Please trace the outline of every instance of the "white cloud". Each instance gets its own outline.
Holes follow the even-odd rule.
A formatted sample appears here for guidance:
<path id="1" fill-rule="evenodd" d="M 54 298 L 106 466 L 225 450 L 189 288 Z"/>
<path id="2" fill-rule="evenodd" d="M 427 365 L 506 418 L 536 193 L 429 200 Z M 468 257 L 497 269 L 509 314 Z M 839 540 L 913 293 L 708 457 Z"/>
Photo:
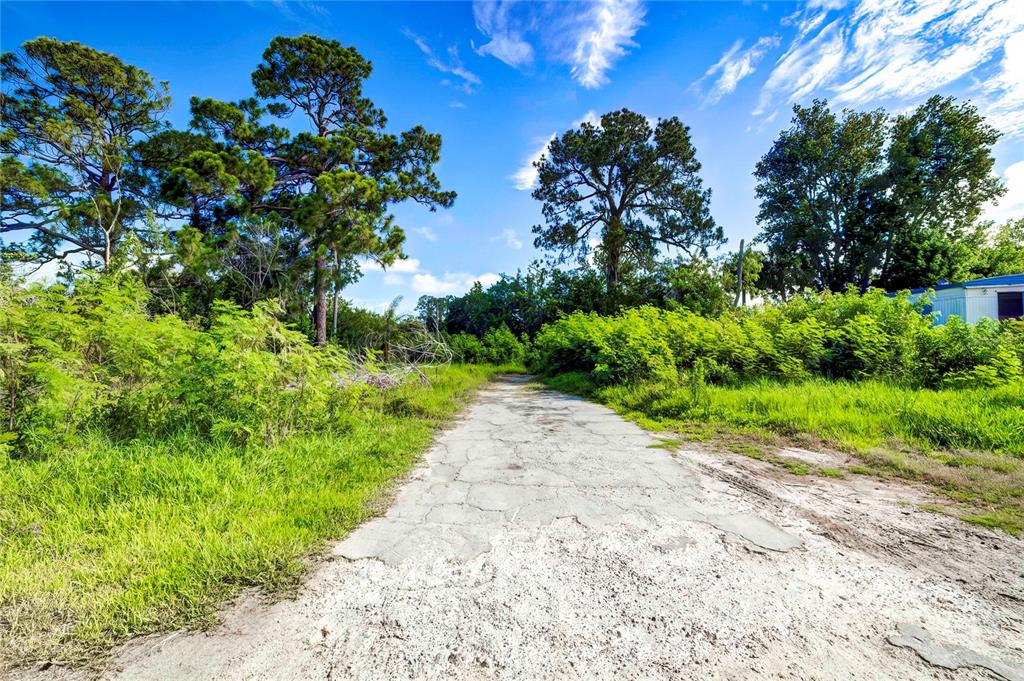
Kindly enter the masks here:
<path id="1" fill-rule="evenodd" d="M 532 190 L 536 186 L 538 175 L 537 171 L 533 164 L 538 161 L 547 153 L 549 145 L 557 135 L 553 133 L 542 142 L 538 142 L 539 146 L 525 159 L 520 167 L 509 177 L 517 189 L 524 191 Z M 593 109 L 586 112 L 582 117 L 576 120 L 571 124 L 571 128 L 578 128 L 585 122 L 600 128 L 600 119 Z M 648 122 L 653 129 L 657 124 L 656 120 L 648 118 Z"/>
<path id="2" fill-rule="evenodd" d="M 777 47 L 780 41 L 777 36 L 761 37 L 756 43 L 746 50 L 742 50 L 743 40 L 737 40 L 729 50 L 725 52 L 719 61 L 710 67 L 707 71 L 692 87 L 696 92 L 700 92 L 704 81 L 717 75 L 717 79 L 709 92 L 704 98 L 704 104 L 712 104 L 717 102 L 724 96 L 733 92 L 736 88 L 739 82 L 754 72 L 758 63 L 762 60 L 768 51 Z"/>
<path id="3" fill-rule="evenodd" d="M 633 37 L 642 25 L 645 9 L 638 0 L 599 0 L 593 6 L 589 22 L 584 23 L 572 57 L 572 75 L 579 84 L 588 89 L 596 88 L 608 82 L 607 72 L 617 59 L 627 54 L 626 47 L 636 47 Z"/>
<path id="4" fill-rule="evenodd" d="M 454 87 L 468 94 L 472 94 L 476 87 L 482 84 L 480 78 L 464 67 L 459 56 L 457 46 L 450 45 L 447 51 L 447 61 L 443 61 L 426 42 L 425 40 L 411 31 L 407 29 L 403 32 L 409 39 L 413 41 L 426 57 L 428 65 L 443 73 L 451 74 L 462 81 L 458 83 L 451 83 Z"/>
<path id="5" fill-rule="evenodd" d="M 1007 192 L 999 201 L 997 205 L 989 207 L 985 214 L 985 218 L 1001 223 L 1013 219 L 1024 217 L 1024 161 L 1019 161 L 1007 167 L 1003 173 L 1003 177 Z"/>
<path id="6" fill-rule="evenodd" d="M 515 68 L 520 68 L 532 64 L 534 57 L 533 46 L 523 38 L 524 29 L 521 24 L 510 12 L 515 3 L 500 0 L 495 2 L 475 0 L 473 4 L 474 19 L 477 29 L 489 37 L 491 41 L 475 49 L 480 56 L 490 55 Z"/>
<path id="7" fill-rule="evenodd" d="M 361 269 L 364 273 L 373 271 L 378 272 L 385 271 L 393 273 L 414 273 L 420 271 L 420 260 L 413 258 L 405 258 L 407 259 L 397 260 L 392 264 L 386 267 L 373 260 L 366 260 L 361 263 Z"/>
<path id="8" fill-rule="evenodd" d="M 420 261 L 414 257 L 401 260 L 397 260 L 391 265 L 387 267 L 387 270 L 396 273 L 412 273 L 420 271 Z"/>
<path id="9" fill-rule="evenodd" d="M 422 226 L 414 229 L 413 231 L 421 236 L 425 239 L 431 242 L 437 241 L 438 236 L 431 228 L 426 226 Z"/>
<path id="10" fill-rule="evenodd" d="M 600 128 L 600 119 L 593 109 L 590 109 L 579 119 L 573 122 L 572 127 L 576 128 L 581 126 L 585 122 Z"/>
<path id="11" fill-rule="evenodd" d="M 508 228 L 503 230 L 501 235 L 491 238 L 491 241 L 496 241 L 503 240 L 506 246 L 515 250 L 521 250 L 524 244 L 519 238 L 515 230 L 510 228 Z"/>
<path id="12" fill-rule="evenodd" d="M 830 10 L 840 9 L 846 6 L 846 0 L 810 0 L 807 4 L 808 8 L 814 9 L 819 8 Z"/>
<path id="13" fill-rule="evenodd" d="M 488 272 L 477 277 L 476 279 L 485 289 L 498 282 L 502 277 L 496 273 Z"/>
<path id="14" fill-rule="evenodd" d="M 294 12 L 292 8 L 297 8 L 308 14 L 316 15 L 321 18 L 330 16 L 329 10 L 323 5 L 305 0 L 290 1 L 282 0 L 272 0 L 269 4 L 277 10 L 286 18 L 292 21 L 307 23 L 311 18 L 307 16 L 299 16 L 303 12 L 298 13 Z M 254 3 L 249 3 L 251 7 Z"/>
<path id="15" fill-rule="evenodd" d="M 387 310 L 392 301 L 374 301 L 358 298 L 353 298 L 348 302 L 354 307 L 381 313 Z M 407 301 L 403 300 L 399 307 L 399 312 L 403 313 L 411 311 L 412 307 Z"/>
<path id="16" fill-rule="evenodd" d="M 446 273 L 440 278 L 432 274 L 424 272 L 416 274 L 412 277 L 412 288 L 414 292 L 423 295 L 459 295 L 469 290 L 473 283 L 479 281 L 484 288 L 488 287 L 500 279 L 499 275 L 490 272 L 475 276 L 462 273 Z"/>
<path id="17" fill-rule="evenodd" d="M 474 50 L 482 56 L 492 56 L 517 69 L 526 69 L 534 63 L 539 49 L 548 60 L 569 64 L 573 78 L 585 88 L 596 88 L 608 82 L 607 73 L 618 59 L 627 54 L 627 48 L 637 46 L 633 39 L 642 24 L 646 9 L 640 0 L 595 0 L 591 2 L 559 2 L 535 3 L 528 2 L 475 0 L 472 6 L 476 28 L 490 40 Z"/>
<path id="18" fill-rule="evenodd" d="M 837 104 L 859 106 L 890 98 L 904 100 L 919 98 L 949 86 L 981 69 L 994 68 L 997 74 L 976 84 L 983 113 L 992 113 L 994 124 L 1013 134 L 1024 134 L 1024 82 L 1021 74 L 1024 49 L 1019 36 L 1024 29 L 1024 17 L 1019 0 L 865 0 L 844 13 L 832 16 L 844 4 L 835 0 L 814 1 L 793 18 L 799 33 L 778 61 L 763 88 L 755 114 L 771 114 L 780 103 L 802 100 L 813 94 L 826 95 Z"/>
<path id="19" fill-rule="evenodd" d="M 533 164 L 539 161 L 546 153 L 550 142 L 554 140 L 556 134 L 551 134 L 523 163 L 510 177 L 516 189 L 527 191 L 533 189 L 537 181 L 538 175 L 537 170 Z"/>
<path id="20" fill-rule="evenodd" d="M 383 278 L 383 282 L 387 285 L 395 285 L 393 286 L 401 285 L 405 283 L 404 277 L 398 274 L 394 274 L 388 271 Z"/>
<path id="21" fill-rule="evenodd" d="M 773 105 L 778 93 L 782 91 L 787 92 L 787 102 L 797 101 L 804 98 L 823 85 L 828 77 L 835 71 L 842 60 L 844 50 L 843 37 L 840 27 L 840 19 L 830 23 L 806 43 L 795 42 L 779 60 L 762 89 L 758 105 L 754 112 L 755 116 L 766 113 L 768 108 Z"/>
<path id="22" fill-rule="evenodd" d="M 1017 136 L 1024 135 L 1024 30 L 1011 36 L 1003 45 L 1003 56 L 996 75 L 984 82 L 980 104 L 993 125 L 1007 134 Z"/>

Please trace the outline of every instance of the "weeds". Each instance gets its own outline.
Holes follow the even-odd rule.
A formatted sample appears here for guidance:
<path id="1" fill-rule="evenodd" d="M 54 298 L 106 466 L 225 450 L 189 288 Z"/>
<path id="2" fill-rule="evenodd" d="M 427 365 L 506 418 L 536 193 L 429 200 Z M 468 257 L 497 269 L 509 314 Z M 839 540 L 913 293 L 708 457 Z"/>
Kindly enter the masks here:
<path id="1" fill-rule="evenodd" d="M 339 538 L 375 512 L 391 484 L 409 468 L 434 432 L 493 370 L 487 367 L 452 367 L 431 372 L 431 383 L 408 382 L 389 392 L 372 391 L 356 406 L 360 417 L 347 420 L 344 432 L 298 433 L 272 443 L 239 444 L 188 433 L 123 442 L 97 432 L 86 433 L 76 446 L 46 457 L 0 460 L 0 664 L 32 659 L 79 660 L 129 636 L 212 620 L 217 603 L 246 587 L 278 589 L 294 586 L 306 567 L 303 558 L 331 539 Z"/>

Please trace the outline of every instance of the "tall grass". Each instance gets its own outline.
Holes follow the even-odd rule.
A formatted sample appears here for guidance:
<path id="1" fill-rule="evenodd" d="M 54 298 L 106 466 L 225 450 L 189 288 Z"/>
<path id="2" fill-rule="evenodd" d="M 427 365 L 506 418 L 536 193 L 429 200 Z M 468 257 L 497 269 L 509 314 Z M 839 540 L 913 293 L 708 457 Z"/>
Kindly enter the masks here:
<path id="1" fill-rule="evenodd" d="M 247 446 L 183 433 L 169 437 L 116 441 L 98 432 L 85 435 L 77 446 L 47 457 L 0 460 L 0 666 L 35 659 L 76 660 L 129 636 L 209 620 L 218 602 L 249 586 L 277 589 L 294 584 L 303 571 L 304 557 L 328 540 L 339 538 L 376 510 L 391 484 L 409 468 L 437 428 L 494 369 L 462 366 L 438 371 L 429 385 L 411 383 L 389 392 L 370 394 L 342 432 L 294 435 L 273 444 L 251 443 Z"/>
<path id="2" fill-rule="evenodd" d="M 706 385 L 704 402 L 695 398 L 691 387 L 660 383 L 612 386 L 601 390 L 601 398 L 657 418 L 681 419 L 698 418 L 786 435 L 811 434 L 848 450 L 860 450 L 900 444 L 923 450 L 982 450 L 1024 458 L 1024 383 L 1017 382 L 996 388 L 953 390 L 912 389 L 877 381 L 848 382 L 812 379 L 792 384 L 763 380 L 735 386 Z"/>

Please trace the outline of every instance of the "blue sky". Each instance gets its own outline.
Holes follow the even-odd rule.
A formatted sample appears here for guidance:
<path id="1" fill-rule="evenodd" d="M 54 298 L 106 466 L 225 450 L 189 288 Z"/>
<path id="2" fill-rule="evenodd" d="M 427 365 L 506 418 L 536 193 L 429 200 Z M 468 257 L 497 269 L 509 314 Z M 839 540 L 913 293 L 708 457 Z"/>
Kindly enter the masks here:
<path id="1" fill-rule="evenodd" d="M 812 0 L 808 2 L 641 2 L 634 0 L 601 0 L 593 3 L 485 2 L 402 3 L 284 2 L 87 3 L 3 2 L 0 41 L 5 51 L 38 34 L 78 41 L 112 53 L 170 83 L 174 103 L 167 120 L 177 126 L 187 125 L 189 96 L 235 99 L 251 95 L 250 74 L 271 37 L 311 32 L 355 46 L 375 64 L 365 91 L 387 114 L 393 131 L 420 124 L 444 136 L 440 178 L 460 195 L 452 209 L 432 214 L 414 206 L 395 210 L 408 235 L 406 261 L 385 272 L 371 270 L 346 292 L 356 304 L 378 308 L 400 294 L 408 310 L 421 294 L 460 294 L 477 278 L 486 283 L 526 265 L 540 254 L 532 246 L 531 226 L 540 220 L 540 205 L 530 197 L 531 161 L 542 153 L 547 140 L 581 120 L 625 106 L 652 118 L 678 115 L 691 129 L 705 181 L 713 189 L 712 212 L 728 236 L 730 250 L 756 234 L 752 168 L 788 120 L 791 104 L 822 96 L 843 107 L 905 110 L 937 92 L 971 99 L 1005 135 L 996 148 L 997 170 L 1007 181 L 1011 192 L 989 215 L 999 219 L 1024 215 L 1024 14 L 1020 0 Z"/>

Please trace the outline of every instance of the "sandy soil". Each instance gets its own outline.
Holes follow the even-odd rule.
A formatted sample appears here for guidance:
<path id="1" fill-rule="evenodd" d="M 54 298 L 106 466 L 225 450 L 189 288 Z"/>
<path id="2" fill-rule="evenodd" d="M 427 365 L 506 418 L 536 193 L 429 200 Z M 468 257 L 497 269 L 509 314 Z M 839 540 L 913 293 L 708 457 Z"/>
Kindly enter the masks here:
<path id="1" fill-rule="evenodd" d="M 297 598 L 271 604 L 252 593 L 225 611 L 223 624 L 208 632 L 175 632 L 131 642 L 94 670 L 49 669 L 22 673 L 29 676 L 146 679 L 512 679 L 571 678 L 720 679 L 1024 679 L 1024 542 L 915 507 L 928 499 L 923 491 L 857 476 L 837 480 L 794 476 L 754 459 L 687 448 L 670 453 L 651 435 L 602 407 L 511 379 L 491 385 L 429 452 L 383 516 L 359 528 L 319 564 Z M 830 457 L 797 451 L 789 456 Z"/>

